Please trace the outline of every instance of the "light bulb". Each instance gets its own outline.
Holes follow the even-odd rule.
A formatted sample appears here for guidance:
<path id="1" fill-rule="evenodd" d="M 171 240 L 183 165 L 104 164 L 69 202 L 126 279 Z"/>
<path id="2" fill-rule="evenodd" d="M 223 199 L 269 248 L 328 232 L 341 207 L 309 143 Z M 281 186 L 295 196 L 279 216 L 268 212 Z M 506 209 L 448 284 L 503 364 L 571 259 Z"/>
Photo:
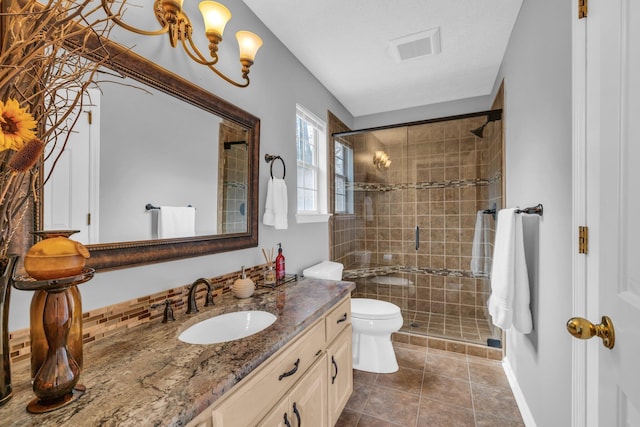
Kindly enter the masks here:
<path id="1" fill-rule="evenodd" d="M 199 4 L 199 8 L 203 17 L 206 34 L 213 34 L 217 36 L 221 39 L 226 25 L 231 18 L 231 12 L 223 5 L 213 1 L 203 1 Z"/>
<path id="2" fill-rule="evenodd" d="M 239 45 L 239 51 L 240 61 L 249 61 L 253 64 L 256 53 L 263 43 L 262 39 L 254 33 L 247 31 L 239 31 L 235 34 Z"/>

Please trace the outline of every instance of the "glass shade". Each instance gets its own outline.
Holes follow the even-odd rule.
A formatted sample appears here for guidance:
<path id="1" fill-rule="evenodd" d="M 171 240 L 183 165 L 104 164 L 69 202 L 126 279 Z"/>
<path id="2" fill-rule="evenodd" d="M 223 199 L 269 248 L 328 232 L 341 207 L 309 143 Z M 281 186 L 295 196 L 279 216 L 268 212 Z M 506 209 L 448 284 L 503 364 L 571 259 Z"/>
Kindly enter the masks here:
<path id="1" fill-rule="evenodd" d="M 253 62 L 258 49 L 262 46 L 263 42 L 261 38 L 255 34 L 251 32 L 247 31 L 239 31 L 235 34 L 238 41 L 240 54 L 239 52 L 240 61 L 247 60 Z"/>
<path id="2" fill-rule="evenodd" d="M 212 1 L 203 1 L 198 5 L 204 21 L 206 33 L 212 33 L 216 34 L 221 38 L 227 23 L 231 18 L 231 12 L 222 4 Z"/>
<path id="3" fill-rule="evenodd" d="M 182 9 L 183 4 L 184 0 L 163 0 L 161 4 L 166 13 L 167 12 L 176 14 L 179 13 Z"/>
<path id="4" fill-rule="evenodd" d="M 177 9 L 178 11 L 182 10 L 182 3 L 184 3 L 184 0 L 163 0 L 162 5 L 164 7 L 173 7 Z"/>

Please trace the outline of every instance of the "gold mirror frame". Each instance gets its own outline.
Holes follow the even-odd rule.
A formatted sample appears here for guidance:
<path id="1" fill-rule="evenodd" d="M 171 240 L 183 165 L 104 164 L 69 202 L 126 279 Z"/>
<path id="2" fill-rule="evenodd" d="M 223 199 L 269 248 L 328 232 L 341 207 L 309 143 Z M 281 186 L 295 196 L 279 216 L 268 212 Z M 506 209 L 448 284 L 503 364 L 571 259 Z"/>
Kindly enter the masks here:
<path id="1" fill-rule="evenodd" d="M 86 266 L 99 270 L 115 269 L 236 250 L 257 246 L 258 242 L 259 157 L 260 119 L 122 46 L 109 40 L 95 38 L 88 43 L 87 59 L 104 62 L 105 66 L 135 80 L 246 128 L 248 132 L 248 186 L 246 211 L 248 215 L 248 231 L 244 233 L 155 240 L 145 240 L 87 245 L 90 255 Z M 42 193 L 40 189 L 35 208 L 34 229 L 39 230 L 43 223 Z"/>

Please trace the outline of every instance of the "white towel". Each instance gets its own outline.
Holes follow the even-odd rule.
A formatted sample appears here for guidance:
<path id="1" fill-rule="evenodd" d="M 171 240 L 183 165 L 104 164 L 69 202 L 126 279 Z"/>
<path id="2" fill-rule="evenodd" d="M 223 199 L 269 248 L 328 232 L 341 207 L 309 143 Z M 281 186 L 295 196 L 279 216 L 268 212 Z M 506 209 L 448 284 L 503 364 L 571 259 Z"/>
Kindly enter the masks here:
<path id="1" fill-rule="evenodd" d="M 491 273 L 491 294 L 488 302 L 488 306 L 494 325 L 506 330 L 512 326 L 518 331 L 524 334 L 530 333 L 532 329 L 532 319 L 529 305 L 530 299 L 530 294 L 527 269 L 524 249 L 522 219 L 520 214 L 515 213 L 516 209 L 501 209 L 498 214 L 493 261 L 493 265 Z"/>
<path id="2" fill-rule="evenodd" d="M 287 188 L 284 179 L 271 178 L 268 183 L 267 193 L 265 206 L 265 210 L 262 224 L 272 226 L 277 229 L 288 229 L 288 223 L 287 219 L 288 211 Z"/>
<path id="3" fill-rule="evenodd" d="M 489 215 L 480 210 L 477 213 L 472 250 L 472 255 L 470 269 L 474 275 L 479 275 L 485 273 L 489 273 L 491 261 L 491 251 L 489 234 L 490 232 Z"/>
<path id="4" fill-rule="evenodd" d="M 364 200 L 364 212 L 365 220 L 368 221 L 373 221 L 374 217 L 373 216 L 373 202 L 371 196 L 367 195 Z"/>
<path id="5" fill-rule="evenodd" d="M 165 238 L 190 237 L 195 236 L 195 208 L 190 207 L 161 206 L 158 215 L 158 238 L 164 239 Z"/>

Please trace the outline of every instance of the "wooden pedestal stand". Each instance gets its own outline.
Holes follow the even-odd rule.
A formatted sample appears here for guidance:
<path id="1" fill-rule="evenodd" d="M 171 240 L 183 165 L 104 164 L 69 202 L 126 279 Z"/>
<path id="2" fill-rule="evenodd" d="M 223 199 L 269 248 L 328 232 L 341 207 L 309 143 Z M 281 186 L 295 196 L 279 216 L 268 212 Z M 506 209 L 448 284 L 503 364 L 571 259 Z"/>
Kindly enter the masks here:
<path id="1" fill-rule="evenodd" d="M 33 291 L 43 290 L 47 293 L 42 315 L 44 331 L 48 346 L 47 356 L 34 378 L 33 383 L 33 389 L 36 396 L 27 406 L 27 410 L 32 413 L 40 413 L 52 411 L 68 404 L 84 393 L 86 388 L 78 382 L 81 368 L 70 353 L 67 344 L 73 312 L 73 306 L 70 288 L 88 281 L 93 278 L 94 269 L 85 269 L 81 275 L 57 279 L 43 280 L 35 280 L 29 277 L 13 278 L 13 285 L 16 289 Z"/>

